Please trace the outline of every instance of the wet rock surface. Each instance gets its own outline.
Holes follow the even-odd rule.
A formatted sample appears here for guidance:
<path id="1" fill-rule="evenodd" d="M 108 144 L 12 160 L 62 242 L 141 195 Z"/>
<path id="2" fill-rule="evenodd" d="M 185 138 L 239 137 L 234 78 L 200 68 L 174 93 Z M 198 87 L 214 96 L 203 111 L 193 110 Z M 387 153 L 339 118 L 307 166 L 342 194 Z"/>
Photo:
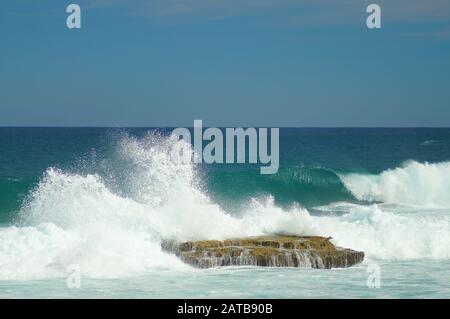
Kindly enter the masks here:
<path id="1" fill-rule="evenodd" d="M 172 241 L 162 242 L 162 248 L 175 254 L 186 263 L 201 268 L 208 268 L 224 266 L 253 266 L 276 267 L 302 267 L 324 269 L 350 267 L 363 261 L 365 253 L 349 249 L 337 247 L 331 243 L 329 238 L 314 236 L 275 235 L 271 236 L 250 237 L 222 240 L 189 241 L 180 243 Z"/>

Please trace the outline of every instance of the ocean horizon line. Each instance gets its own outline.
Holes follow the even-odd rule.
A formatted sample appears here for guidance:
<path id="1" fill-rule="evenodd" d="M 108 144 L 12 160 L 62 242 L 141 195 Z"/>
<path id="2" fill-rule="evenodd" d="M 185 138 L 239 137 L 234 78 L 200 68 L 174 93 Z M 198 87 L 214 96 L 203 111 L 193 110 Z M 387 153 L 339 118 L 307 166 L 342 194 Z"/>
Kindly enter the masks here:
<path id="1" fill-rule="evenodd" d="M 284 129 L 450 129 L 450 126 L 300 126 L 296 127 L 292 126 L 241 126 L 237 125 L 233 126 L 216 126 L 212 125 L 210 126 L 204 126 L 205 128 L 212 127 L 222 128 L 233 127 L 238 127 L 247 128 L 251 127 L 260 128 L 268 127 Z M 56 125 L 52 126 L 1 126 L 0 124 L 0 129 L 9 128 L 57 128 L 78 129 L 82 128 L 97 129 L 173 129 L 178 127 L 195 128 L 192 126 L 60 126 Z"/>

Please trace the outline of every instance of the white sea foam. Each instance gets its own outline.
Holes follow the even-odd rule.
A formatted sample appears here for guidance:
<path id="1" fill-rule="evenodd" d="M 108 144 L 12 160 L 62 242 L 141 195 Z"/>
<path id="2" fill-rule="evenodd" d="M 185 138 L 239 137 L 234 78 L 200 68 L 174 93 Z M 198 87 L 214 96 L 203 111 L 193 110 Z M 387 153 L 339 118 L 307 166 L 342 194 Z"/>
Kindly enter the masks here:
<path id="1" fill-rule="evenodd" d="M 407 208 L 396 207 L 395 211 L 381 205 L 371 205 L 367 206 L 357 205 L 345 205 L 341 204 L 338 208 L 347 210 L 345 214 L 334 215 L 317 217 L 313 217 L 312 225 L 322 236 L 332 236 L 336 244 L 365 252 L 366 257 L 373 259 L 394 260 L 409 260 L 426 258 L 435 259 L 450 259 L 450 215 L 448 211 L 444 214 L 440 211 L 432 211 L 422 210 L 421 214 L 411 214 Z M 330 205 L 330 211 L 333 211 L 334 205 Z"/>
<path id="2" fill-rule="evenodd" d="M 65 276 L 68 265 L 79 264 L 83 276 L 96 277 L 122 277 L 157 269 L 190 269 L 174 256 L 162 251 L 159 244 L 165 239 L 187 240 L 198 239 L 215 239 L 285 232 L 303 235 L 317 235 L 332 236 L 337 245 L 365 251 L 368 257 L 385 259 L 450 258 L 450 225 L 449 214 L 402 214 L 377 205 L 363 206 L 342 203 L 321 208 L 326 211 L 340 211 L 339 215 L 311 216 L 306 209 L 300 207 L 284 210 L 276 206 L 272 198 L 253 200 L 238 216 L 229 214 L 211 200 L 201 189 L 201 180 L 193 165 L 172 162 L 169 152 L 174 141 L 155 135 L 140 139 L 124 137 L 117 148 L 119 174 L 112 172 L 113 178 L 92 174 L 74 174 L 50 168 L 25 203 L 21 212 L 22 222 L 16 226 L 0 228 L 0 279 L 30 279 Z M 375 176 L 350 175 L 343 178 L 347 186 L 360 198 L 398 202 L 414 200 L 418 203 L 438 202 L 445 205 L 448 192 L 449 164 L 423 164 L 412 162 L 404 167 Z M 446 192 L 431 182 L 438 183 Z"/>
<path id="3" fill-rule="evenodd" d="M 378 175 L 358 174 L 349 174 L 340 176 L 346 187 L 360 200 L 376 201 L 407 205 L 415 205 L 433 207 L 450 207 L 450 162 L 432 163 L 421 163 L 414 161 L 408 161 L 401 167 L 393 169 L 387 170 Z"/>
<path id="4" fill-rule="evenodd" d="M 113 192 L 101 176 L 89 174 L 85 175 L 71 174 L 50 168 L 29 197 L 21 212 L 22 222 L 20 226 L 9 227 L 0 229 L 0 279 L 28 279 L 58 276 L 64 276 L 69 265 L 78 264 L 84 276 L 97 277 L 122 277 L 157 268 L 179 269 L 187 267 L 174 256 L 161 251 L 160 244 L 163 239 L 187 240 L 192 239 L 216 239 L 246 235 L 257 235 L 275 232 L 312 232 L 308 223 L 310 218 L 306 210 L 298 208 L 288 212 L 276 207 L 270 198 L 263 201 L 254 201 L 240 217 L 231 216 L 213 202 L 200 189 L 194 165 L 178 163 L 171 160 L 170 153 L 172 140 L 153 135 L 142 139 L 124 138 L 117 149 L 123 173 L 122 193 Z"/>

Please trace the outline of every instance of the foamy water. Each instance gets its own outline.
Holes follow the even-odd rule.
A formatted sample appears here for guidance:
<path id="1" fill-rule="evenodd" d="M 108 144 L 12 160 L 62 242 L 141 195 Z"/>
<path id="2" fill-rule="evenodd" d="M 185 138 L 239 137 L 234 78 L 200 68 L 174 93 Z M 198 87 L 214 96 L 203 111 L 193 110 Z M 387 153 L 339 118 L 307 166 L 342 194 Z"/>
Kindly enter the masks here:
<path id="1" fill-rule="evenodd" d="M 365 262 L 410 262 L 426 260 L 447 262 L 450 257 L 450 162 L 432 164 L 409 162 L 401 167 L 373 175 L 350 174 L 340 176 L 346 187 L 359 199 L 386 203 L 364 205 L 345 203 L 336 203 L 316 208 L 325 213 L 317 215 L 298 205 L 285 209 L 278 207 L 271 196 L 253 199 L 238 213 L 231 214 L 215 203 L 202 188 L 202 179 L 195 166 L 172 161 L 169 153 L 174 141 L 157 135 L 150 135 L 142 139 L 126 137 L 121 140 L 116 151 L 120 166 L 120 175 L 113 170 L 108 173 L 88 174 L 68 172 L 49 168 L 38 185 L 28 197 L 21 210 L 19 222 L 14 226 L 0 228 L 0 280 L 19 280 L 64 278 L 67 274 L 67 266 L 79 264 L 83 277 L 92 280 L 107 278 L 126 278 L 146 276 L 150 273 L 199 273 L 181 262 L 176 257 L 161 250 L 160 243 L 166 239 L 187 240 L 224 238 L 279 233 L 332 236 L 336 245 L 364 251 L 367 257 Z"/>
<path id="2" fill-rule="evenodd" d="M 450 208 L 450 162 L 432 163 L 421 163 L 414 161 L 407 161 L 400 167 L 387 170 L 378 175 L 358 174 L 354 174 L 342 175 L 341 178 L 348 189 L 359 199 L 364 200 L 407 205 L 416 205 L 430 207 L 439 207 Z"/>

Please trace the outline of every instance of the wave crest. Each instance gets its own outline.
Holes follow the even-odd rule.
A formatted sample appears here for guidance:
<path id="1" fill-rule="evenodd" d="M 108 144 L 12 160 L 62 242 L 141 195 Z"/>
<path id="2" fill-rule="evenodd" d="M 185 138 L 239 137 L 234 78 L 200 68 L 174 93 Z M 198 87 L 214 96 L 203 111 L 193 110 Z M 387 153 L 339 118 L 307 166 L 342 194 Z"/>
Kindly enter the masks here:
<path id="1" fill-rule="evenodd" d="M 190 269 L 178 259 L 161 250 L 160 243 L 166 239 L 184 240 L 213 239 L 281 233 L 332 236 L 337 245 L 365 251 L 368 257 L 386 259 L 450 258 L 450 223 L 448 210 L 443 215 L 399 213 L 377 205 L 341 204 L 315 208 L 323 214 L 313 216 L 304 208 L 291 204 L 289 209 L 278 207 L 270 190 L 265 197 L 253 198 L 236 214 L 230 214 L 214 201 L 201 188 L 203 182 L 194 165 L 171 161 L 170 152 L 175 141 L 153 133 L 141 139 L 125 136 L 119 141 L 113 161 L 115 165 L 90 174 L 74 173 L 49 168 L 38 185 L 29 196 L 21 210 L 21 224 L 0 229 L 0 279 L 29 279 L 64 276 L 69 265 L 78 264 L 84 277 L 122 277 L 141 273 L 151 269 Z M 401 167 L 374 176 L 357 174 L 341 176 L 343 183 L 359 199 L 364 200 L 423 205 L 435 204 L 450 207 L 450 162 L 435 164 L 410 162 Z M 297 189 L 312 186 L 318 193 L 325 188 L 341 199 L 341 183 L 334 172 L 320 169 L 301 171 L 294 169 L 276 176 L 277 191 L 283 192 L 284 187 L 293 186 Z M 246 189 L 244 185 L 237 185 L 236 189 Z M 331 191 L 338 186 L 339 192 Z"/>
<path id="2" fill-rule="evenodd" d="M 380 175 L 354 174 L 341 175 L 341 178 L 348 189 L 352 192 L 354 196 L 360 200 L 409 205 L 414 205 L 434 207 L 450 207 L 450 162 L 432 163 L 421 163 L 414 161 L 408 161 L 402 166 L 397 168 L 384 171 Z"/>
<path id="3" fill-rule="evenodd" d="M 189 240 L 202 239 L 220 239 L 228 237 L 259 235 L 276 232 L 310 233 L 310 217 L 307 211 L 297 207 L 287 211 L 277 208 L 270 197 L 259 201 L 255 200 L 238 216 L 232 216 L 210 200 L 208 196 L 199 189 L 200 180 L 192 164 L 182 164 L 171 160 L 170 151 L 174 140 L 151 134 L 143 139 L 124 137 L 117 148 L 118 164 L 115 170 L 108 171 L 115 176 L 104 178 L 97 174 L 73 174 L 50 168 L 27 200 L 21 211 L 21 227 L 14 226 L 0 229 L 0 279 L 37 278 L 64 275 L 68 265 L 78 264 L 84 276 L 99 277 L 122 277 L 159 267 L 171 269 L 186 268 L 176 257 L 161 251 L 160 244 L 163 239 Z M 105 181 L 117 181 L 113 186 Z"/>

